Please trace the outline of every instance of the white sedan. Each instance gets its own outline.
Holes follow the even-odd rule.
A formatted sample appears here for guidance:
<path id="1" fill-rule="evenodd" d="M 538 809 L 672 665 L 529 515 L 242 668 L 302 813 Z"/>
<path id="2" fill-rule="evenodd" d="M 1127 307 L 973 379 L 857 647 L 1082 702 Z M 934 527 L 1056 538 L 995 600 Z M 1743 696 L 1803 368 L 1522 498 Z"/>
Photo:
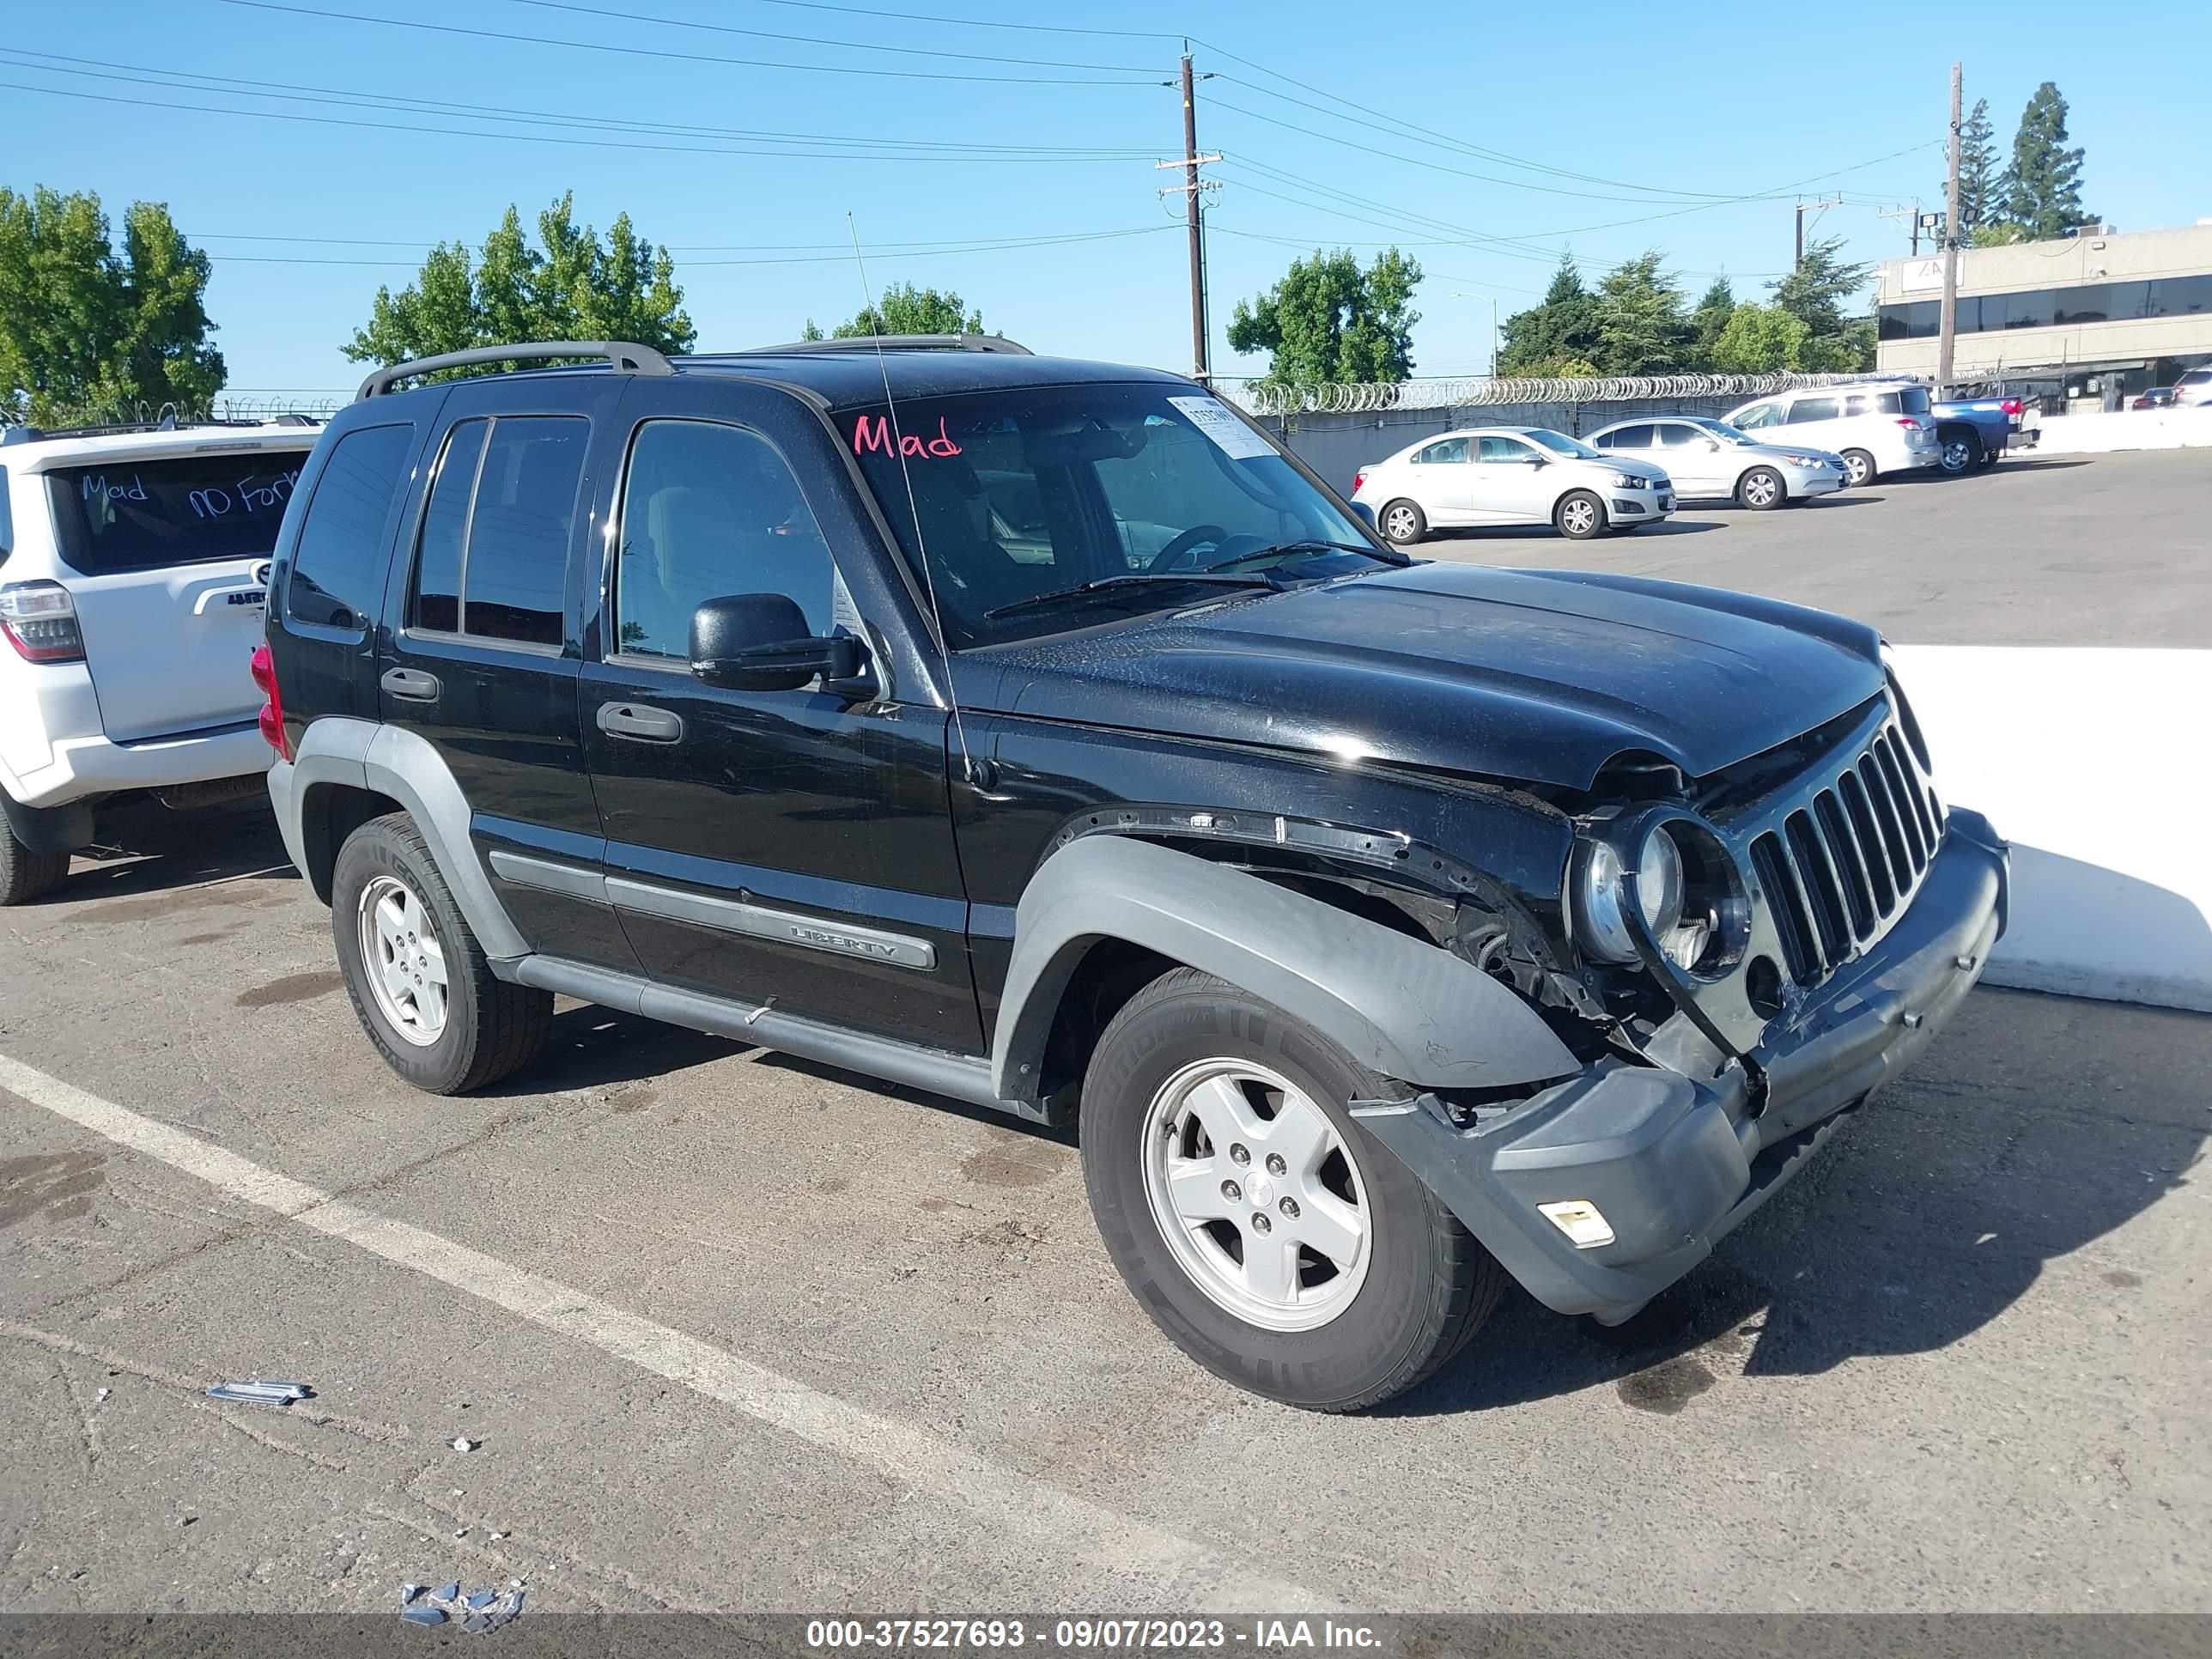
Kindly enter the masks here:
<path id="1" fill-rule="evenodd" d="M 1611 457 L 1643 459 L 1664 467 L 1674 482 L 1679 499 L 1732 500 L 1753 510 L 1768 510 L 1843 489 L 1848 467 L 1838 455 L 1808 447 L 1762 443 L 1725 422 L 1700 416 L 1639 418 L 1617 422 L 1592 434 L 1589 442 Z"/>
<path id="2" fill-rule="evenodd" d="M 1640 460 L 1606 456 L 1574 438 L 1545 428 L 1498 427 L 1464 429 L 1425 439 L 1383 461 L 1362 466 L 1355 477 L 1352 500 L 1368 509 L 1385 538 L 1399 546 L 1419 542 L 1433 528 L 1549 524 L 1571 539 L 1589 539 L 1612 529 L 1661 522 L 1674 512 L 1675 493 L 1665 471 Z"/>

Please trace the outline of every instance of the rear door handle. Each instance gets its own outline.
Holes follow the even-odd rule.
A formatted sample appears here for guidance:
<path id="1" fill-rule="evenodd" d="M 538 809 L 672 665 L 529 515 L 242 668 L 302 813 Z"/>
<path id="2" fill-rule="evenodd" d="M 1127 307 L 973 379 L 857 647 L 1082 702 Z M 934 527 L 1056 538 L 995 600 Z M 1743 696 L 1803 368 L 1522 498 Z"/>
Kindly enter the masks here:
<path id="1" fill-rule="evenodd" d="M 682 719 L 672 712 L 639 703 L 611 702 L 601 704 L 596 715 L 599 729 L 614 737 L 650 742 L 672 743 L 680 740 L 684 730 Z"/>
<path id="2" fill-rule="evenodd" d="M 393 696 L 415 701 L 434 701 L 441 696 L 441 681 L 429 673 L 406 668 L 392 668 L 381 676 L 380 684 L 383 690 Z"/>

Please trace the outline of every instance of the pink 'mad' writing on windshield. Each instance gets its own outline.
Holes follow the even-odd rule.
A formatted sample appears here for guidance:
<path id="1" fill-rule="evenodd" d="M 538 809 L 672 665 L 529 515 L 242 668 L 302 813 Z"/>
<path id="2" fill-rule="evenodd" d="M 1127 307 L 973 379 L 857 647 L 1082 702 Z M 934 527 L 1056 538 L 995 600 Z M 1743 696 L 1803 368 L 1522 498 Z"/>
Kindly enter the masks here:
<path id="1" fill-rule="evenodd" d="M 896 444 L 888 416 L 860 416 L 856 420 L 852 443 L 856 455 L 878 451 L 887 455 L 926 458 L 947 458 L 962 454 L 961 447 L 948 436 L 944 418 L 940 417 L 939 435 L 929 440 L 912 432 L 898 435 Z"/>

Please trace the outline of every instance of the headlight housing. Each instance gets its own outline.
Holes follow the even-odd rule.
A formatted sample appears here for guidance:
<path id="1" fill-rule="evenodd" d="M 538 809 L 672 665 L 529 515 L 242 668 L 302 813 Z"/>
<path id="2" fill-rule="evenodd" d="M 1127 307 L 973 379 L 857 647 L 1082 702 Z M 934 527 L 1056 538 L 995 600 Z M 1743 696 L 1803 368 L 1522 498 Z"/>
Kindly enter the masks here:
<path id="1" fill-rule="evenodd" d="M 1687 814 L 1638 814 L 1612 830 L 1581 841 L 1570 872 L 1570 914 L 1577 947 L 1589 959 L 1613 965 L 1631 965 L 1641 960 L 1631 906 L 1661 955 L 1678 969 L 1703 977 L 1718 977 L 1739 962 L 1750 935 L 1747 888 L 1733 856 L 1711 829 Z"/>
<path id="2" fill-rule="evenodd" d="M 1615 487 L 1633 489 L 1647 489 L 1655 487 L 1656 481 L 1643 476 L 1623 471 L 1615 473 L 1613 483 Z"/>

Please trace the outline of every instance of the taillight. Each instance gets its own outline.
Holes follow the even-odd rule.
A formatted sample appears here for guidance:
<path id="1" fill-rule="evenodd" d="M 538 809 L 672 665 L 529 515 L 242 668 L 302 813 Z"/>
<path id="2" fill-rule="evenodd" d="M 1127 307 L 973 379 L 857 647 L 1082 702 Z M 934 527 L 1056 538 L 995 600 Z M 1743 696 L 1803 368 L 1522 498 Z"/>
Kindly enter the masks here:
<path id="1" fill-rule="evenodd" d="M 2024 412 L 2024 401 L 2018 398 L 2009 398 L 2002 401 L 2001 405 L 2002 412 L 2008 416 L 2018 416 Z"/>
<path id="2" fill-rule="evenodd" d="M 35 580 L 0 586 L 0 632 L 24 660 L 45 664 L 82 661 L 84 655 L 83 642 L 73 599 L 68 590 L 54 580 Z"/>
<path id="3" fill-rule="evenodd" d="M 1364 469 L 1355 473 L 1352 486 L 1352 491 L 1355 495 L 1363 488 L 1365 481 L 1365 473 Z"/>
<path id="4" fill-rule="evenodd" d="M 257 647 L 252 654 L 250 670 L 254 684 L 264 692 L 266 700 L 258 717 L 258 728 L 265 741 L 288 763 L 293 758 L 284 731 L 280 694 L 270 648 L 265 641 Z"/>
<path id="5" fill-rule="evenodd" d="M 1921 429 L 1922 423 L 1917 417 L 1902 416 L 1896 419 L 1896 424 L 1905 429 L 1915 431 Z"/>

